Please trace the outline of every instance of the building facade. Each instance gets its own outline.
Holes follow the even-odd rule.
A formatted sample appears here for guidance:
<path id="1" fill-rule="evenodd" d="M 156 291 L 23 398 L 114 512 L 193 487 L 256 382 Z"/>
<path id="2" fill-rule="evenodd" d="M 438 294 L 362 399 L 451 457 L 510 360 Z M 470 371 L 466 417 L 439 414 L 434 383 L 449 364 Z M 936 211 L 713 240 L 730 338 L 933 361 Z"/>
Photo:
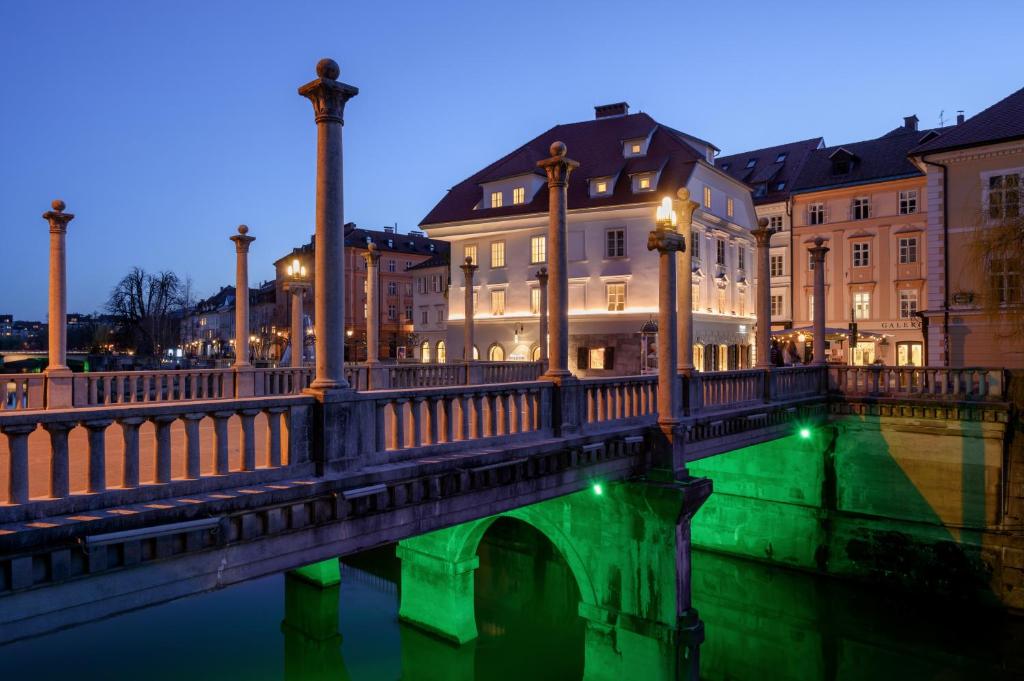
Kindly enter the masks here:
<path id="1" fill-rule="evenodd" d="M 447 253 L 437 255 L 408 269 L 413 278 L 413 296 L 414 300 L 413 321 L 415 342 L 413 344 L 414 358 L 421 362 L 432 362 L 445 363 L 449 360 L 448 351 L 447 331 L 449 279 L 451 267 Z M 463 301 L 455 301 L 456 306 Z"/>
<path id="2" fill-rule="evenodd" d="M 957 367 L 982 366 L 1024 367 L 1024 244 L 1024 204 L 1020 195 L 1024 184 L 1024 88 L 969 119 L 958 118 L 958 123 L 912 150 L 911 158 L 927 176 L 928 206 L 926 242 L 929 288 L 924 316 L 927 323 L 928 355 L 932 364 Z"/>
<path id="3" fill-rule="evenodd" d="M 792 224 L 792 189 L 809 153 L 824 146 L 824 140 L 819 137 L 806 140 L 720 157 L 716 161 L 716 167 L 749 186 L 752 192 L 757 218 L 766 218 L 773 233 L 770 239 L 770 263 L 771 291 L 770 298 L 772 325 L 773 331 L 792 328 L 794 300 L 794 290 L 792 284 L 793 259 Z"/>
<path id="4" fill-rule="evenodd" d="M 527 360 L 539 357 L 539 318 L 540 288 L 536 272 L 547 265 L 548 193 L 545 176 L 536 163 L 549 156 L 552 141 L 565 142 L 569 157 L 580 163 L 567 185 L 570 368 L 579 375 L 632 374 L 645 370 L 640 329 L 657 314 L 658 282 L 657 254 L 646 249 L 658 202 L 685 186 L 699 206 L 694 215 L 694 233 L 687 243 L 693 254 L 694 362 L 701 369 L 723 369 L 749 365 L 754 319 L 754 243 L 750 233 L 757 220 L 748 186 L 714 167 L 714 145 L 661 124 L 646 114 L 629 114 L 625 103 L 597 107 L 595 120 L 556 126 L 453 187 L 420 224 L 432 237 L 452 244 L 447 352 L 449 358 L 463 358 L 464 278 L 459 266 L 469 257 L 478 267 L 474 282 L 476 346 L 472 354 L 484 360 Z"/>
<path id="5" fill-rule="evenodd" d="M 904 125 L 874 139 L 811 151 L 793 188 L 793 327 L 810 331 L 813 305 L 813 272 L 808 250 L 819 237 L 830 250 L 826 257 L 826 325 L 830 331 L 827 344 L 830 361 L 864 364 L 921 365 L 926 361 L 922 323 L 918 314 L 928 296 L 928 256 L 924 240 L 927 218 L 925 175 L 907 159 L 907 151 L 938 133 L 918 129 L 916 115 L 904 118 Z M 855 347 L 850 348 L 850 324 L 856 322 L 859 337 Z"/>

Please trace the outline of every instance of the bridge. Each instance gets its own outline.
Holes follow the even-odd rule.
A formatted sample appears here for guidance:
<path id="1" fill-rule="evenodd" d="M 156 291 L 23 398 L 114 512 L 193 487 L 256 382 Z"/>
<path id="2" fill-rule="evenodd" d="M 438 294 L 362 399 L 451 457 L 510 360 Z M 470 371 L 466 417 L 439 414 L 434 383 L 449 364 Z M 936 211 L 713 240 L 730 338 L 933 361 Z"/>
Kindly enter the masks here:
<path id="1" fill-rule="evenodd" d="M 692 462 L 783 438 L 813 439 L 827 423 L 851 415 L 1005 424 L 1006 378 L 1002 370 L 825 365 L 823 334 L 815 334 L 815 365 L 777 368 L 768 363 L 768 289 L 758 292 L 757 369 L 697 373 L 676 348 L 689 347 L 690 305 L 677 302 L 677 266 L 688 228 L 685 189 L 676 204 L 679 216 L 657 221 L 648 247 L 660 253 L 659 374 L 579 379 L 568 370 L 568 283 L 565 273 L 565 179 L 574 166 L 562 144 L 544 164 L 549 178 L 551 256 L 542 319 L 551 336 L 540 362 L 479 363 L 470 357 L 450 364 L 384 364 L 372 356 L 360 366 L 343 363 L 344 263 L 323 258 L 341 240 L 341 122 L 344 103 L 359 91 L 336 80 L 338 67 L 326 59 L 300 93 L 312 99 L 318 127 L 316 365 L 255 368 L 242 356 L 228 369 L 73 374 L 65 368 L 61 320 L 65 312 L 64 234 L 72 217 L 58 201 L 45 216 L 51 229 L 50 366 L 44 374 L 0 376 L 0 429 L 6 440 L 0 484 L 0 643 L 288 570 L 322 586 L 337 582 L 337 556 L 400 541 L 403 619 L 460 644 L 475 637 L 471 589 L 476 544 L 494 517 L 509 516 L 534 525 L 563 552 L 580 586 L 588 639 L 588 678 L 617 678 L 638 659 L 664 660 L 650 678 L 693 676 L 703 629 L 689 599 L 690 520 L 712 492 L 712 481 L 689 474 Z M 247 290 L 247 228 L 235 236 L 238 290 Z M 608 565 L 600 547 L 608 541 L 633 548 L 624 564 Z M 767 279 L 767 229 L 759 227 L 758 268 Z M 235 324 L 241 347 L 248 336 L 248 313 L 240 303 Z M 466 299 L 466 348 L 472 348 L 472 302 Z M 815 324 L 824 326 L 824 310 L 815 309 Z"/>

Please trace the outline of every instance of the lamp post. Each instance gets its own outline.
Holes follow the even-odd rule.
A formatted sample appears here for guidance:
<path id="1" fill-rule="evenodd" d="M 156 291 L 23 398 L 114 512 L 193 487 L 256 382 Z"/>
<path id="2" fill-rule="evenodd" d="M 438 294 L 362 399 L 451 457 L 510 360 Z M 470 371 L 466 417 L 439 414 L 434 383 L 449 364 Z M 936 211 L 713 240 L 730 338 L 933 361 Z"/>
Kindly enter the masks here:
<path id="1" fill-rule="evenodd" d="M 825 353 L 825 322 L 826 312 L 825 289 L 825 256 L 830 249 L 823 245 L 824 241 L 820 236 L 815 239 L 814 246 L 809 249 L 814 267 L 814 284 L 813 335 L 813 357 L 812 364 L 822 366 L 828 362 Z"/>
<path id="2" fill-rule="evenodd" d="M 539 335 L 538 339 L 539 355 L 539 360 L 546 363 L 548 359 L 548 304 L 547 300 L 548 292 L 548 272 L 546 268 L 540 268 L 536 274 L 538 280 L 539 292 L 539 302 L 538 306 L 539 320 Z"/>
<path id="3" fill-rule="evenodd" d="M 380 314 L 379 305 L 379 268 L 380 254 L 376 244 L 371 243 L 367 245 L 367 251 L 363 256 L 366 262 L 367 282 L 367 356 L 366 363 L 371 365 L 378 363 Z M 351 335 L 351 329 L 347 332 Z"/>
<path id="4" fill-rule="evenodd" d="M 684 249 L 677 254 L 677 294 L 678 326 L 677 333 L 678 345 L 677 352 L 678 370 L 688 376 L 694 368 L 693 363 L 692 281 L 692 249 Z M 677 191 L 677 199 L 673 204 L 678 216 L 676 229 L 685 239 L 692 234 L 692 217 L 699 204 L 691 199 L 689 190 L 684 187 Z"/>
<path id="5" fill-rule="evenodd" d="M 774 231 L 768 228 L 769 222 L 767 218 L 758 218 L 758 229 L 752 230 L 752 234 L 755 238 L 757 247 L 756 318 L 756 359 L 755 366 L 762 369 L 770 368 L 771 305 L 770 274 L 769 258 L 770 252 L 770 240 Z"/>
<path id="6" fill-rule="evenodd" d="M 303 300 L 310 287 L 309 282 L 306 278 L 307 274 L 306 268 L 297 257 L 286 268 L 287 279 L 285 283 L 285 290 L 291 294 L 291 324 L 290 333 L 291 355 L 290 365 L 294 368 L 302 368 L 304 361 L 304 340 L 303 325 L 304 317 Z"/>

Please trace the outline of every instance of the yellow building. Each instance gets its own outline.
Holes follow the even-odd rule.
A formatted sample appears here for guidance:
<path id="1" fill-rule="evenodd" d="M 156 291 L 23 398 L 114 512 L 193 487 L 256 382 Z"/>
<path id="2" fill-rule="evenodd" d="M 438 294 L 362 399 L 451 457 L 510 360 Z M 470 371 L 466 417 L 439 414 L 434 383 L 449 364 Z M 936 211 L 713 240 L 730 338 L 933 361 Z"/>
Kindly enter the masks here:
<path id="1" fill-rule="evenodd" d="M 969 119 L 958 118 L 958 124 L 911 150 L 911 157 L 920 170 L 927 173 L 928 208 L 927 239 L 929 290 L 925 315 L 928 327 L 929 356 L 932 364 L 958 367 L 981 366 L 1024 367 L 1024 207 L 1020 193 L 1024 184 L 1024 88 Z"/>
<path id="2" fill-rule="evenodd" d="M 908 116 L 903 125 L 875 139 L 818 149 L 810 153 L 793 189 L 793 327 L 797 330 L 811 328 L 813 301 L 813 270 L 807 250 L 819 236 L 830 250 L 826 257 L 826 325 L 831 331 L 828 345 L 829 361 L 859 364 L 922 365 L 926 360 L 922 321 L 918 314 L 927 299 L 928 254 L 924 248 L 927 223 L 925 173 L 906 158 L 909 150 L 936 136 L 938 132 L 918 130 L 916 116 Z M 856 321 L 859 341 L 853 349 L 845 335 L 851 323 Z"/>

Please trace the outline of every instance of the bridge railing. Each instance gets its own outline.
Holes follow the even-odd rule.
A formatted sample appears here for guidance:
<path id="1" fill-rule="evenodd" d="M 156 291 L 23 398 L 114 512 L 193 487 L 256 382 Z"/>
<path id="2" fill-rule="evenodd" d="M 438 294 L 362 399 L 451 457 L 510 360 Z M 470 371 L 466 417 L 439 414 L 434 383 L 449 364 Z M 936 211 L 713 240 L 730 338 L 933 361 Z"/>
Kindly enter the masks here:
<path id="1" fill-rule="evenodd" d="M 137 403 L 172 402 L 235 398 L 234 371 L 229 368 L 214 369 L 101 372 L 89 372 L 75 375 L 73 380 L 72 403 L 74 407 L 85 407 Z"/>
<path id="2" fill-rule="evenodd" d="M 523 437 L 548 435 L 552 434 L 551 383 L 536 381 L 478 386 L 449 386 L 418 389 L 414 392 L 403 390 L 372 391 L 356 395 L 355 400 L 369 403 L 372 414 L 370 421 L 372 447 L 380 459 L 392 461 L 421 453 L 429 454 L 432 449 L 443 445 L 446 450 L 455 450 L 469 446 L 485 445 L 488 440 L 498 441 L 513 435 Z"/>
<path id="3" fill-rule="evenodd" d="M 0 412 L 34 409 L 40 409 L 44 408 L 45 390 L 45 375 L 34 373 L 28 374 L 0 374 Z"/>
<path id="4" fill-rule="evenodd" d="M 824 396 L 826 389 L 827 368 L 822 366 L 794 366 L 773 368 L 770 373 L 769 396 L 773 399 L 794 399 L 804 397 Z"/>
<path id="5" fill-rule="evenodd" d="M 314 372 L 312 367 L 279 367 L 275 368 L 260 368 L 254 370 L 255 375 L 254 388 L 257 396 L 299 395 L 312 381 Z M 351 384 L 355 387 L 358 377 L 353 381 L 351 376 L 347 375 Z M 353 370 L 351 374 L 357 374 Z M 347 369 L 346 374 L 350 374 Z"/>
<path id="6" fill-rule="evenodd" d="M 226 401 L 170 403 L 0 413 L 0 430 L 6 437 L 6 447 L 0 449 L 0 460 L 6 459 L 0 487 L 0 523 L 148 501 L 173 495 L 186 495 L 313 473 L 309 432 L 313 397 L 290 396 Z"/>
<path id="7" fill-rule="evenodd" d="M 588 426 L 613 423 L 617 425 L 627 420 L 654 416 L 657 412 L 657 375 L 643 375 L 580 379 L 584 409 L 583 423 Z"/>
<path id="8" fill-rule="evenodd" d="M 1001 400 L 1005 398 L 1006 381 L 1004 369 L 995 368 L 896 367 L 880 366 L 844 366 L 829 366 L 829 391 L 833 394 L 847 396 L 909 397 L 922 398 L 941 398 L 959 401 L 974 401 Z"/>

